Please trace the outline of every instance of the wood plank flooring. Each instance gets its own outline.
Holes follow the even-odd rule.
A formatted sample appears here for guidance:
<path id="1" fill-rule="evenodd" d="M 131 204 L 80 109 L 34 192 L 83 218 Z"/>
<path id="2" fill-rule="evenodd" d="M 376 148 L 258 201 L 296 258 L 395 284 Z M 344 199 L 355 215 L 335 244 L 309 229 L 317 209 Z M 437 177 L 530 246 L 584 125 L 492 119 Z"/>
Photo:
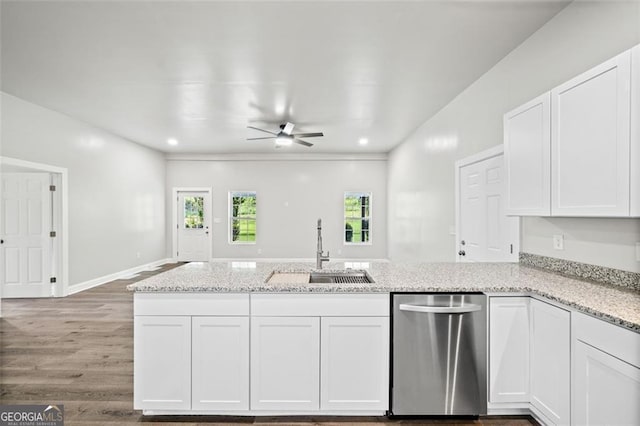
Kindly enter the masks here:
<path id="1" fill-rule="evenodd" d="M 227 424 L 284 425 L 369 425 L 398 424 L 479 425 L 536 425 L 531 417 L 462 419 L 396 420 L 373 417 L 358 418 L 328 417 L 216 417 L 190 416 L 148 417 L 133 409 L 133 329 L 132 294 L 126 290 L 126 285 L 173 268 L 177 264 L 166 264 L 159 271 L 141 273 L 138 278 L 119 280 L 64 298 L 36 299 L 2 299 L 2 318 L 0 322 L 0 404 L 65 404 L 65 425 L 96 426 L 145 424 L 172 425 L 223 425 Z"/>

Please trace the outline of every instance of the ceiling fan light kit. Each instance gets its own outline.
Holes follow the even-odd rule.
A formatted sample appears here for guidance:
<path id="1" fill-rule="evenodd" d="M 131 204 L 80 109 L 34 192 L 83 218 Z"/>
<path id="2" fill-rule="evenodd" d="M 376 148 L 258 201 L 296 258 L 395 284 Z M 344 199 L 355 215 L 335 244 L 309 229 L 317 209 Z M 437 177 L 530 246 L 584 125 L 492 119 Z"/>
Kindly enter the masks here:
<path id="1" fill-rule="evenodd" d="M 277 136 L 275 140 L 275 144 L 279 146 L 288 146 L 292 145 L 293 141 L 293 137 L 289 136 Z"/>
<path id="2" fill-rule="evenodd" d="M 305 133 L 292 134 L 295 124 L 290 122 L 280 125 L 280 131 L 276 132 L 248 125 L 247 128 L 256 130 L 273 135 L 268 137 L 247 138 L 248 141 L 259 140 L 274 139 L 276 148 L 284 146 L 289 146 L 294 143 L 308 147 L 314 146 L 313 144 L 298 138 L 303 137 L 307 138 L 310 137 L 321 137 L 325 135 L 321 132 Z"/>

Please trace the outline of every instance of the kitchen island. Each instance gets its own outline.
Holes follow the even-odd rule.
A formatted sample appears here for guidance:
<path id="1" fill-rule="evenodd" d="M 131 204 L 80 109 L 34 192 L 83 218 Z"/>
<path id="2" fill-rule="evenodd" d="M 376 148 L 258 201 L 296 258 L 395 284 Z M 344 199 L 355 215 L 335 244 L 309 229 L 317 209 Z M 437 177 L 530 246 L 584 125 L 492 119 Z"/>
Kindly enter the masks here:
<path id="1" fill-rule="evenodd" d="M 402 264 L 387 262 L 331 262 L 329 270 L 366 269 L 375 283 L 351 284 L 292 282 L 272 284 L 266 282 L 274 271 L 300 272 L 299 277 L 314 268 L 312 263 L 237 262 L 191 263 L 129 286 L 134 293 L 135 336 L 134 369 L 134 406 L 146 414 L 323 415 L 383 415 L 389 412 L 390 294 L 399 292 L 484 293 L 488 295 L 489 370 L 488 375 L 489 414 L 531 413 L 544 424 L 582 423 L 595 410 L 634 423 L 638 414 L 633 400 L 640 395 L 640 296 L 637 290 L 576 279 L 517 264 Z M 595 389 L 606 389 L 596 403 L 589 395 Z M 588 372 L 603 364 L 606 368 L 599 377 Z"/>

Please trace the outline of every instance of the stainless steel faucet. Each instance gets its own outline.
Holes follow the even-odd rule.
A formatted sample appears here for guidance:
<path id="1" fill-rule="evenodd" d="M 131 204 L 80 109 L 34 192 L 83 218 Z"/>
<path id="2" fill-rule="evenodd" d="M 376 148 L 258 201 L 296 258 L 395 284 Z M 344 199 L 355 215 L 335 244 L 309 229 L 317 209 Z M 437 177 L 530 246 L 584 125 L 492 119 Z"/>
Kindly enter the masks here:
<path id="1" fill-rule="evenodd" d="M 326 256 L 323 252 L 322 245 L 322 233 L 321 235 L 322 227 L 322 220 L 318 218 L 317 225 L 317 242 L 316 265 L 316 269 L 322 269 L 322 263 L 330 260 L 329 256 L 329 252 L 327 250 Z"/>

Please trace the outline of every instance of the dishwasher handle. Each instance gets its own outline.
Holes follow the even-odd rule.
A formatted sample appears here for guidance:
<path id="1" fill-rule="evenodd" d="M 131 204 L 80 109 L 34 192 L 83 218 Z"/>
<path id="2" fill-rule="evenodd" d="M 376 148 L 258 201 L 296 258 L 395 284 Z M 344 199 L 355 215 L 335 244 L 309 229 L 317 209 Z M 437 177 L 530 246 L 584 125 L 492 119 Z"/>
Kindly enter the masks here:
<path id="1" fill-rule="evenodd" d="M 461 314 L 479 311 L 482 310 L 482 306 L 477 304 L 471 304 L 459 306 L 435 306 L 423 305 L 403 304 L 399 304 L 399 310 L 404 311 L 424 313 L 447 314 Z"/>

